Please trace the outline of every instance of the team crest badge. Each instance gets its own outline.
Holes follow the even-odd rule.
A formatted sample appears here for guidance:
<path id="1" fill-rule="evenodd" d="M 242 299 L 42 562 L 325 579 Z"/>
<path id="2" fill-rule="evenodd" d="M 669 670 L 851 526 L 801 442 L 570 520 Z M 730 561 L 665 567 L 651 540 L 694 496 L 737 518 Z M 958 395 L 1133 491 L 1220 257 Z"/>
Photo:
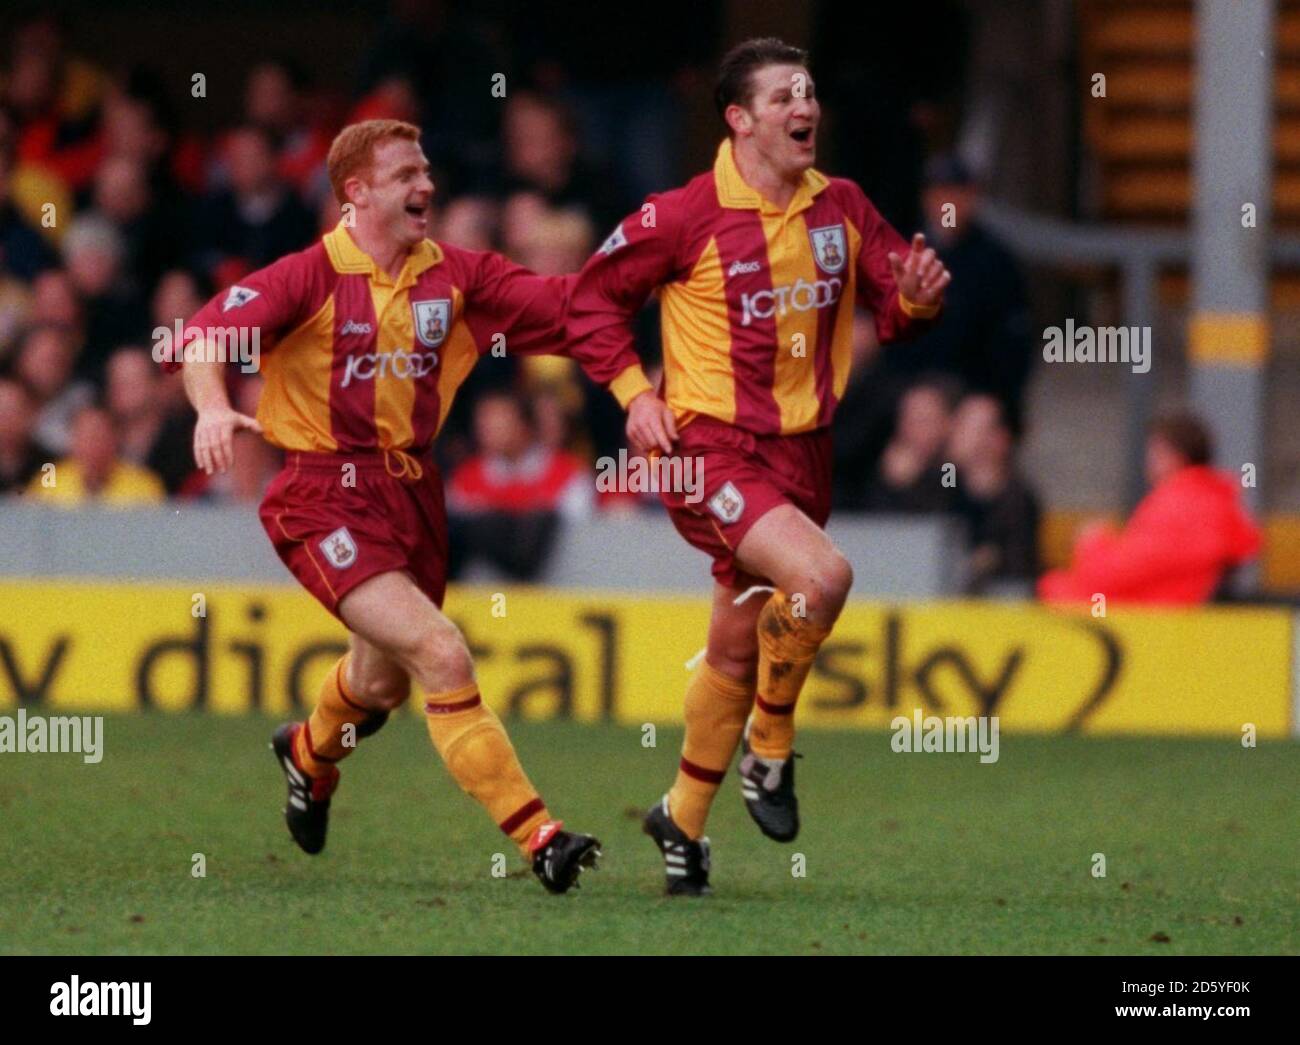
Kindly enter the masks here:
<path id="1" fill-rule="evenodd" d="M 412 302 L 413 317 L 416 335 L 421 344 L 430 349 L 438 348 L 446 338 L 450 323 L 451 299 L 436 299 L 434 300 Z"/>
<path id="2" fill-rule="evenodd" d="M 358 553 L 356 545 L 350 533 L 346 527 L 341 527 L 329 535 L 319 543 L 319 547 L 329 562 L 337 569 L 346 569 L 355 563 Z"/>
<path id="3" fill-rule="evenodd" d="M 732 482 L 728 481 L 709 499 L 708 505 L 711 511 L 724 523 L 731 524 L 737 521 L 741 516 L 744 510 L 745 504 L 744 498 Z"/>
<path id="4" fill-rule="evenodd" d="M 847 252 L 844 225 L 838 224 L 809 230 L 811 241 L 818 266 L 824 271 L 831 274 L 840 272 L 845 266 Z"/>

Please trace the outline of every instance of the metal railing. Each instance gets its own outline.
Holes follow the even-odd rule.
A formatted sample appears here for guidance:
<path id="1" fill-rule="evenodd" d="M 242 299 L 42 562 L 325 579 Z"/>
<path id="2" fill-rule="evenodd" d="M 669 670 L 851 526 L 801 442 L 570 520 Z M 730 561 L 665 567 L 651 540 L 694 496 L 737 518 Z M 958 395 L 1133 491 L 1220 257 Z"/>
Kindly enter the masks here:
<path id="1" fill-rule="evenodd" d="M 1194 238 L 1189 230 L 1148 229 L 1078 224 L 1025 211 L 1017 207 L 990 200 L 981 204 L 979 222 L 1021 259 L 1058 268 L 1085 264 L 1119 271 L 1124 325 L 1152 328 L 1154 354 L 1156 341 L 1157 281 L 1163 268 L 1191 265 Z M 1125 385 L 1126 409 L 1126 444 L 1130 449 L 1125 468 L 1125 494 L 1128 505 L 1136 503 L 1143 491 L 1142 448 L 1153 402 L 1149 386 L 1140 379 L 1149 375 L 1129 372 Z M 1270 256 L 1275 267 L 1300 269 L 1300 236 L 1273 237 Z"/>

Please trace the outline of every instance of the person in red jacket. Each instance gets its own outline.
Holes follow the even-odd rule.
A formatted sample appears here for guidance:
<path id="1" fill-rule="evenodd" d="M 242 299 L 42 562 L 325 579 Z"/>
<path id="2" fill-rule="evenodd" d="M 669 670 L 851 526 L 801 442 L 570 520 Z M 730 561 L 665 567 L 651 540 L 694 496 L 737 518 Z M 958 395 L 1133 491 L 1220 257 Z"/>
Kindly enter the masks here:
<path id="1" fill-rule="evenodd" d="M 1046 573 L 1038 583 L 1039 598 L 1051 602 L 1089 601 L 1101 593 L 1108 602 L 1193 605 L 1209 601 L 1229 570 L 1253 558 L 1261 545 L 1260 531 L 1241 504 L 1238 481 L 1209 467 L 1213 454 L 1211 438 L 1204 425 L 1192 415 L 1176 414 L 1157 420 L 1151 427 L 1146 450 L 1146 470 L 1151 489 L 1122 531 L 1103 524 L 1086 527 L 1076 542 L 1071 567 Z"/>

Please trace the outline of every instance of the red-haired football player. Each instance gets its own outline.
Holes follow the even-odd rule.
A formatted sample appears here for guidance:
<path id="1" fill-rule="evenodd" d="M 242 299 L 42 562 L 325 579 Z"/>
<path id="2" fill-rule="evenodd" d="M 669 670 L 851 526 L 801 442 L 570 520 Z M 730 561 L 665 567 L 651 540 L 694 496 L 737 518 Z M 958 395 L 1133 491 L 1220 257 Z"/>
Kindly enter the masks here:
<path id="1" fill-rule="evenodd" d="M 285 467 L 270 486 L 259 511 L 262 523 L 286 567 L 351 631 L 349 652 L 330 670 L 310 719 L 277 729 L 272 746 L 288 782 L 287 826 L 301 849 L 314 854 L 324 847 L 330 798 L 339 781 L 338 763 L 408 698 L 413 680 L 423 695 L 429 734 L 450 773 L 518 845 L 547 889 L 563 893 L 600 854 L 597 839 L 561 829 L 526 776 L 498 717 L 481 699 L 466 641 L 442 612 L 448 547 L 442 482 L 428 451 L 460 386 L 479 357 L 500 344 L 509 352 L 563 351 L 566 281 L 539 277 L 493 253 L 469 251 L 427 239 L 433 185 L 416 127 L 392 119 L 349 125 L 334 140 L 328 156 L 329 177 L 346 219 L 315 244 L 246 277 L 202 308 L 185 327 L 184 384 L 198 417 L 194 441 L 197 462 L 208 474 L 230 466 L 234 431 L 252 429 L 285 451 Z M 218 338 L 207 330 L 258 330 L 265 384 L 255 420 L 234 411 L 227 396 Z"/>
<path id="2" fill-rule="evenodd" d="M 637 371 L 623 370 L 610 387 L 629 410 L 628 437 L 635 445 L 697 458 L 703 465 L 703 499 L 672 491 L 660 494 L 681 536 L 713 557 L 714 595 L 706 655 L 686 688 L 686 736 L 675 784 L 647 815 L 644 826 L 663 853 L 669 893 L 695 895 L 708 891 L 708 841 L 702 834 L 713 798 L 739 744 L 741 787 L 747 808 L 765 835 L 784 842 L 795 838 L 799 824 L 794 788 L 793 711 L 816 653 L 840 613 L 853 579 L 850 565 L 824 532 L 831 497 L 831 421 L 848 379 L 854 305 L 871 311 L 882 344 L 904 339 L 935 319 L 950 275 L 919 233 L 909 245 L 882 219 L 857 185 L 813 169 L 820 112 L 804 52 L 772 38 L 737 45 L 722 61 L 715 100 L 728 129 L 712 170 L 669 192 L 652 197 L 619 226 L 581 272 L 570 306 L 570 344 L 621 361 L 633 345 L 630 321 L 652 291 L 659 291 L 664 373 L 661 401 Z M 775 595 L 737 601 L 738 594 L 755 585 L 773 586 Z"/>

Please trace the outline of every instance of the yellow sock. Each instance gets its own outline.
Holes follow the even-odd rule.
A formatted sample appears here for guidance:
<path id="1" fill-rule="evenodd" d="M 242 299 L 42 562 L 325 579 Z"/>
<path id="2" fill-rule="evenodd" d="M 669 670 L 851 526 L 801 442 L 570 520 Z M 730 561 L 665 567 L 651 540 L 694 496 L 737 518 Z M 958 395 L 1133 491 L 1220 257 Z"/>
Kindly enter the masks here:
<path id="1" fill-rule="evenodd" d="M 674 823 L 692 839 L 701 838 L 712 802 L 739 743 L 744 724 L 752 706 L 754 694 L 752 686 L 724 675 L 702 661 L 687 687 L 685 701 L 686 730 L 678 772 L 669 794 L 669 812 Z"/>
<path id="2" fill-rule="evenodd" d="M 297 731 L 294 740 L 294 756 L 301 769 L 313 778 L 328 775 L 331 767 L 354 750 L 358 739 L 367 734 L 366 726 L 386 717 L 386 713 L 376 713 L 356 702 L 346 683 L 346 670 L 350 654 L 345 654 L 327 675 L 321 689 L 317 704 L 304 726 Z"/>
<path id="3" fill-rule="evenodd" d="M 769 600 L 759 615 L 757 628 L 760 650 L 757 692 L 748 742 L 753 752 L 763 758 L 782 759 L 790 757 L 794 732 L 793 716 L 798 697 L 811 668 L 817 651 L 831 629 L 812 626 L 804 617 L 795 615 L 789 599 L 784 592 L 777 591 Z"/>
<path id="4" fill-rule="evenodd" d="M 482 700 L 477 685 L 472 683 L 455 690 L 426 696 L 426 720 L 432 742 L 453 777 L 464 790 L 483 806 L 504 833 L 517 843 L 525 857 L 529 856 L 528 841 L 534 830 L 550 817 L 545 805 L 525 775 L 512 745 L 498 717 Z"/>

